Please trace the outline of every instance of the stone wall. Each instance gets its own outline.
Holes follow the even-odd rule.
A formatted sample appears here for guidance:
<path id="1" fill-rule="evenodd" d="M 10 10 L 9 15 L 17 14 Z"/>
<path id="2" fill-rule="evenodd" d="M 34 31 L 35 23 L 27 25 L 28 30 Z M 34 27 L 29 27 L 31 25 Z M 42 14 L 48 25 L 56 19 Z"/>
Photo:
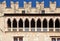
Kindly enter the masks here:
<path id="1" fill-rule="evenodd" d="M 24 7 L 23 8 L 19 8 L 18 6 L 18 2 L 15 3 L 15 5 L 12 1 L 11 4 L 11 8 L 6 8 L 6 2 L 5 1 L 1 4 L 0 5 L 1 9 L 0 7 L 0 13 L 22 13 L 22 10 L 25 10 L 26 13 L 41 13 L 42 10 L 45 10 L 45 13 L 60 13 L 60 8 L 56 8 L 56 2 L 52 3 L 51 1 L 50 3 L 50 7 L 48 8 L 44 8 L 44 2 L 38 3 L 40 2 L 36 2 L 36 8 L 32 8 L 31 6 L 31 2 L 28 3 L 24 2 Z"/>

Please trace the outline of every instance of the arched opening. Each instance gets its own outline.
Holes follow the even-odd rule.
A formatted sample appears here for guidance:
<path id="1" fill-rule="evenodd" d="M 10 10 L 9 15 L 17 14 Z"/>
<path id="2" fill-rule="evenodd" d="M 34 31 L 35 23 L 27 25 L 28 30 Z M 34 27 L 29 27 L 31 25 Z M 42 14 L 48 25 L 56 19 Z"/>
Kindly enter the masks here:
<path id="1" fill-rule="evenodd" d="M 59 19 L 56 19 L 55 24 L 55 28 L 59 28 L 60 24 Z"/>
<path id="2" fill-rule="evenodd" d="M 10 29 L 11 27 L 11 21 L 12 20 L 8 19 L 7 24 Z"/>
<path id="3" fill-rule="evenodd" d="M 25 27 L 28 28 L 29 26 L 29 20 L 27 18 L 25 21 Z"/>
<path id="4" fill-rule="evenodd" d="M 34 28 L 35 26 L 35 20 L 33 18 L 31 21 L 31 27 Z"/>
<path id="5" fill-rule="evenodd" d="M 43 28 L 47 28 L 47 20 L 45 18 L 43 21 Z"/>
<path id="6" fill-rule="evenodd" d="M 39 18 L 37 21 L 37 27 L 40 28 L 41 26 L 41 20 Z"/>
<path id="7" fill-rule="evenodd" d="M 23 20 L 21 18 L 19 21 L 19 27 L 22 28 L 23 26 Z"/>
<path id="8" fill-rule="evenodd" d="M 16 28 L 17 28 L 17 22 L 15 18 L 13 21 L 13 27 Z"/>
<path id="9" fill-rule="evenodd" d="M 53 28 L 53 24 L 54 26 L 53 21 L 51 18 L 49 21 L 49 27 L 52 28 Z"/>

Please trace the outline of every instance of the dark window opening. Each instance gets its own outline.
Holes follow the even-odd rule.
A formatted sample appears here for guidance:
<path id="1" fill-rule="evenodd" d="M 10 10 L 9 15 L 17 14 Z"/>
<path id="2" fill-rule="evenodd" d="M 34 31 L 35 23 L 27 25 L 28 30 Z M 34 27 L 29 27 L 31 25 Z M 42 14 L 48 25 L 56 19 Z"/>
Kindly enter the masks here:
<path id="1" fill-rule="evenodd" d="M 57 38 L 57 41 L 60 41 L 60 38 Z"/>
<path id="2" fill-rule="evenodd" d="M 17 22 L 15 18 L 13 21 L 13 27 L 16 28 L 17 26 Z"/>
<path id="3" fill-rule="evenodd" d="M 11 20 L 9 18 L 7 22 L 9 29 L 11 26 Z"/>
<path id="4" fill-rule="evenodd" d="M 23 41 L 23 37 L 19 37 L 19 41 Z"/>
<path id="5" fill-rule="evenodd" d="M 59 28 L 60 24 L 59 19 L 56 19 L 55 23 L 55 27 L 58 28 Z"/>
<path id="6" fill-rule="evenodd" d="M 23 20 L 21 18 L 19 21 L 19 27 L 23 27 Z"/>
<path id="7" fill-rule="evenodd" d="M 25 14 L 25 10 L 24 11 L 23 9 L 22 14 Z"/>
<path id="8" fill-rule="evenodd" d="M 35 20 L 33 18 L 31 21 L 31 27 L 34 28 L 35 26 Z"/>
<path id="9" fill-rule="evenodd" d="M 52 28 L 53 28 L 53 20 L 51 18 L 49 22 L 49 27 Z"/>
<path id="10" fill-rule="evenodd" d="M 43 28 L 47 28 L 47 20 L 45 18 L 43 21 Z"/>
<path id="11" fill-rule="evenodd" d="M 55 37 L 51 39 L 53 40 L 51 41 L 60 41 L 60 37 Z"/>
<path id="12" fill-rule="evenodd" d="M 29 27 L 29 20 L 27 18 L 25 21 L 25 27 Z"/>
<path id="13" fill-rule="evenodd" d="M 39 18 L 37 21 L 37 27 L 40 28 L 41 26 L 41 22 Z"/>
<path id="14" fill-rule="evenodd" d="M 23 37 L 14 37 L 14 41 L 23 41 Z"/>
<path id="15" fill-rule="evenodd" d="M 42 10 L 42 14 L 45 14 L 45 10 Z"/>
<path id="16" fill-rule="evenodd" d="M 14 37 L 14 41 L 18 41 L 18 38 Z"/>
<path id="17" fill-rule="evenodd" d="M 56 41 L 56 38 L 52 38 L 52 41 Z"/>

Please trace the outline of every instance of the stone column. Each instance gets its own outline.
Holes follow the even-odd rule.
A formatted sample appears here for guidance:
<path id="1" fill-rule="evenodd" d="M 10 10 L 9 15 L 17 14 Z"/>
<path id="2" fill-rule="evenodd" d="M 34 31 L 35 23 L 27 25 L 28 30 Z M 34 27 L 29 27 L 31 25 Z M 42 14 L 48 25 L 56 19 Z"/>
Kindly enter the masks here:
<path id="1" fill-rule="evenodd" d="M 43 20 L 41 20 L 41 31 L 43 31 Z"/>
<path id="2" fill-rule="evenodd" d="M 13 21 L 11 21 L 11 31 L 13 31 Z"/>
<path id="3" fill-rule="evenodd" d="M 49 21 L 47 21 L 47 31 L 49 31 Z"/>
<path id="4" fill-rule="evenodd" d="M 53 31 L 55 31 L 55 19 L 54 22 L 54 26 L 53 29 L 54 27 Z"/>
<path id="5" fill-rule="evenodd" d="M 11 31 L 13 31 L 13 17 L 11 20 Z"/>
<path id="6" fill-rule="evenodd" d="M 18 40 L 19 41 L 19 37 Z"/>
<path id="7" fill-rule="evenodd" d="M 31 31 L 31 21 L 29 21 L 29 31 Z"/>
<path id="8" fill-rule="evenodd" d="M 17 19 L 17 30 L 18 32 L 19 30 L 19 24 L 18 23 L 19 23 Z"/>
<path id="9" fill-rule="evenodd" d="M 25 31 L 25 22 L 23 20 L 23 31 Z"/>
<path id="10" fill-rule="evenodd" d="M 37 31 L 37 21 L 35 21 L 35 31 Z"/>

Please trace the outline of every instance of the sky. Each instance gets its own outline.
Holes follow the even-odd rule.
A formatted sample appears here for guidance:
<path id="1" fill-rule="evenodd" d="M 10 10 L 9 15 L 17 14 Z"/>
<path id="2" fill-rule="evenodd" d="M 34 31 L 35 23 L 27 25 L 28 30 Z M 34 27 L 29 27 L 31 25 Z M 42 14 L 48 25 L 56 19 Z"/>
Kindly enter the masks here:
<path id="1" fill-rule="evenodd" d="M 40 2 L 44 1 L 44 6 L 45 8 L 49 8 L 50 6 L 50 1 L 52 2 L 56 1 L 56 7 L 59 8 L 60 6 L 60 0 L 17 0 L 19 1 L 19 7 L 24 7 L 24 3 L 23 5 L 24 2 L 23 1 L 29 2 L 30 1 L 32 2 L 32 7 L 35 8 L 36 6 L 36 1 Z M 0 4 L 1 3 L 4 1 L 6 1 L 6 6 L 9 7 L 10 7 L 11 3 L 10 5 L 10 1 L 13 1 L 14 3 L 18 1 L 16 0 L 0 0 Z"/>

